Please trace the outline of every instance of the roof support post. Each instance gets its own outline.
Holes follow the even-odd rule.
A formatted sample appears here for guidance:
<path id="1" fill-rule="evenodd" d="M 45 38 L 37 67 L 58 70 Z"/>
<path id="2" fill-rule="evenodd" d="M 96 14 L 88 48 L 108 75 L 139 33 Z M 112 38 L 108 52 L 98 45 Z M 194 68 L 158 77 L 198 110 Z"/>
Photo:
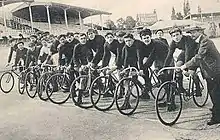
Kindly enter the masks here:
<path id="1" fill-rule="evenodd" d="M 92 14 L 91 12 L 90 14 L 91 26 L 92 30 L 94 28 L 93 23 L 92 16 L 91 18 Z"/>
<path id="2" fill-rule="evenodd" d="M 50 16 L 49 5 L 46 5 L 47 14 L 48 20 L 49 33 L 50 31 L 51 33 L 51 23 Z"/>
<path id="3" fill-rule="evenodd" d="M 100 14 L 100 17 L 101 29 L 103 32 L 103 21 L 102 14 Z"/>
<path id="4" fill-rule="evenodd" d="M 78 11 L 79 17 L 80 29 L 84 28 L 81 26 L 83 26 L 82 22 L 81 13 L 82 12 Z"/>
<path id="5" fill-rule="evenodd" d="M 33 19 L 32 14 L 31 3 L 29 1 L 28 5 L 29 9 L 30 20 L 31 28 L 32 33 L 33 31 Z"/>
<path id="6" fill-rule="evenodd" d="M 7 30 L 7 26 L 6 23 L 7 25 L 6 20 L 5 10 L 4 3 L 6 1 L 3 0 L 2 2 L 2 6 L 3 20 L 5 29 L 5 33 Z"/>
<path id="7" fill-rule="evenodd" d="M 64 14 L 65 22 L 67 30 L 69 29 L 68 26 L 68 21 L 67 14 L 67 10 L 70 8 L 64 8 L 66 9 L 62 9 L 64 10 Z"/>

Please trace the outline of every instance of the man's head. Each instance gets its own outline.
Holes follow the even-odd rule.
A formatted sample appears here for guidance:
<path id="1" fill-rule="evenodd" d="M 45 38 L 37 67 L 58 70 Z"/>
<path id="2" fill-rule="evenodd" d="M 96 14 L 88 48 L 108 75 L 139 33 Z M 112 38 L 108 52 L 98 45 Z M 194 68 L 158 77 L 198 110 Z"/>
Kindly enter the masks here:
<path id="1" fill-rule="evenodd" d="M 188 32 L 186 33 L 190 33 L 192 38 L 195 39 L 197 39 L 200 35 L 204 33 L 204 29 L 206 28 L 200 28 L 202 27 L 194 26 L 196 27 L 192 27 L 186 31 Z"/>
<path id="2" fill-rule="evenodd" d="M 87 35 L 89 39 L 89 40 L 93 40 L 95 38 L 96 32 L 94 29 L 88 29 L 87 34 Z"/>
<path id="3" fill-rule="evenodd" d="M 83 33 L 79 35 L 79 40 L 80 44 L 84 44 L 82 45 L 86 44 L 87 40 L 87 37 L 85 33 Z"/>
<path id="4" fill-rule="evenodd" d="M 76 32 L 75 31 L 74 35 L 73 35 L 75 39 L 79 40 L 79 37 L 80 33 Z"/>
<path id="5" fill-rule="evenodd" d="M 18 42 L 17 45 L 18 49 L 22 50 L 24 47 L 24 43 L 22 42 Z"/>
<path id="6" fill-rule="evenodd" d="M 155 33 L 156 34 L 158 38 L 162 38 L 162 37 L 164 33 L 162 29 L 158 29 Z"/>
<path id="7" fill-rule="evenodd" d="M 173 27 L 169 32 L 169 34 L 170 34 L 172 39 L 175 43 L 179 43 L 181 41 L 183 34 L 182 36 L 182 32 L 181 29 L 177 27 Z"/>
<path id="8" fill-rule="evenodd" d="M 131 34 L 129 33 L 125 35 L 124 38 L 125 44 L 129 47 L 131 47 L 133 45 L 134 41 L 134 36 Z"/>
<path id="9" fill-rule="evenodd" d="M 149 45 L 151 42 L 152 33 L 150 29 L 145 29 L 143 30 L 142 30 L 139 34 L 142 41 L 147 45 Z"/>
<path id="10" fill-rule="evenodd" d="M 123 43 L 124 41 L 124 36 L 127 34 L 125 32 L 121 31 L 120 31 L 116 33 L 116 37 L 119 43 Z"/>
<path id="11" fill-rule="evenodd" d="M 59 35 L 58 39 L 60 43 L 60 44 L 64 44 L 66 41 L 66 36 L 64 34 L 60 34 L 62 35 Z"/>
<path id="12" fill-rule="evenodd" d="M 49 46 L 48 43 L 48 39 L 45 37 L 44 36 L 41 40 L 41 42 L 44 47 L 48 47 Z"/>
<path id="13" fill-rule="evenodd" d="M 113 42 L 114 38 L 114 37 L 113 33 L 109 32 L 105 35 L 105 39 L 107 43 L 111 44 Z"/>
<path id="14" fill-rule="evenodd" d="M 73 41 L 74 39 L 74 34 L 72 32 L 68 32 L 66 36 L 66 38 L 69 43 Z"/>
<path id="15" fill-rule="evenodd" d="M 31 35 L 30 37 L 30 41 L 33 43 L 37 41 L 37 36 L 35 35 Z"/>

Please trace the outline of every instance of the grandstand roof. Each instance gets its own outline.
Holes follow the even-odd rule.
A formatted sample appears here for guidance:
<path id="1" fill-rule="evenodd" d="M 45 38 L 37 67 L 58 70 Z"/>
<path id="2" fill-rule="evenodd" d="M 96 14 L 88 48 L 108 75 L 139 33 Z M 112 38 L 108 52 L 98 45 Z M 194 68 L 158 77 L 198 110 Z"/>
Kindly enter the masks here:
<path id="1" fill-rule="evenodd" d="M 0 0 L 1 4 L 0 2 L 0 8 L 2 5 L 2 1 L 4 1 L 4 5 L 6 5 L 19 2 L 33 2 L 35 0 Z"/>
<path id="2" fill-rule="evenodd" d="M 50 5 L 50 8 L 59 12 L 64 13 L 60 10 L 67 9 L 69 10 L 67 10 L 69 14 L 68 16 L 73 15 L 78 17 L 79 11 L 80 13 L 82 18 L 85 18 L 89 16 L 104 14 L 107 15 L 111 15 L 111 13 L 103 11 L 92 9 L 86 8 L 70 5 L 60 3 L 50 2 L 33 2 L 31 3 L 32 9 L 33 7 L 32 13 L 34 13 L 34 8 L 36 8 L 37 12 L 45 11 L 46 10 L 45 5 Z M 18 11 L 21 11 L 27 9 L 28 11 L 28 5 L 24 3 L 24 4 L 21 5 L 12 10 L 13 13 L 16 13 L 17 11 L 17 17 L 19 14 Z M 21 15 L 19 16 L 23 17 L 23 15 Z M 23 12 L 19 13 L 22 14 L 23 14 Z M 27 16 L 28 20 L 30 19 Z"/>

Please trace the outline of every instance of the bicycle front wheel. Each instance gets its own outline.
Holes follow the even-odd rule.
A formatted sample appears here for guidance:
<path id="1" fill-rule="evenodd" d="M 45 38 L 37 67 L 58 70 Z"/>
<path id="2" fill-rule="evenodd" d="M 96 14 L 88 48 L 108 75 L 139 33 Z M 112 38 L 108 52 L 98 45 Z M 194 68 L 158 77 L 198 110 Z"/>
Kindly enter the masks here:
<path id="1" fill-rule="evenodd" d="M 46 84 L 48 80 L 52 75 L 54 72 L 47 72 L 45 73 L 40 77 L 38 87 L 39 87 L 38 94 L 39 98 L 44 101 L 47 101 L 48 99 L 48 97 L 46 93 Z"/>
<path id="2" fill-rule="evenodd" d="M 70 90 L 70 81 L 68 77 L 66 77 L 68 76 L 61 73 L 57 73 L 59 74 L 56 74 L 50 77 L 47 82 L 46 87 L 46 93 L 49 100 L 53 103 L 58 104 L 62 104 L 64 103 L 69 99 L 70 95 L 69 88 Z"/>
<path id="3" fill-rule="evenodd" d="M 27 73 L 26 76 L 25 81 L 25 85 L 26 91 L 28 95 L 30 98 L 34 98 L 35 97 L 37 92 L 37 88 L 38 80 L 36 74 L 33 72 L 31 71 Z"/>
<path id="4" fill-rule="evenodd" d="M 113 81 L 109 75 L 104 75 L 106 76 L 100 76 L 95 79 L 92 84 L 90 90 L 90 95 L 91 101 L 93 105 L 97 110 L 102 111 L 106 111 L 110 109 L 113 105 L 115 100 L 114 95 L 116 87 L 115 83 Z"/>
<path id="5" fill-rule="evenodd" d="M 137 108 L 137 107 L 139 103 L 139 89 L 137 85 L 133 80 L 132 78 L 124 78 L 122 79 L 121 79 L 116 88 L 115 95 L 116 102 L 116 106 L 119 112 L 124 115 L 130 115 L 134 113 Z"/>
<path id="6" fill-rule="evenodd" d="M 73 102 L 75 105 L 80 107 L 83 108 L 87 109 L 93 107 L 92 103 L 91 102 L 89 94 L 89 90 L 91 85 L 91 81 L 92 82 L 89 76 L 87 75 L 82 75 L 78 77 L 72 82 L 70 89 L 71 95 Z"/>
<path id="7" fill-rule="evenodd" d="M 8 93 L 13 89 L 15 81 L 14 78 L 13 74 L 10 72 L 7 72 L 3 73 L 3 74 L 0 78 L 0 89 L 3 91 L 1 92 Z"/>
<path id="8" fill-rule="evenodd" d="M 176 123 L 179 118 L 181 114 L 182 108 L 182 98 L 181 93 L 180 95 L 177 88 L 177 84 L 174 82 L 172 82 L 168 81 L 161 85 L 160 89 L 159 89 L 155 103 L 156 103 L 156 112 L 159 119 L 162 124 L 171 126 L 172 125 Z M 162 97 L 164 98 L 161 98 Z"/>
<path id="9" fill-rule="evenodd" d="M 18 90 L 20 94 L 23 94 L 25 90 L 25 78 L 26 72 L 24 71 L 22 71 L 18 78 Z"/>

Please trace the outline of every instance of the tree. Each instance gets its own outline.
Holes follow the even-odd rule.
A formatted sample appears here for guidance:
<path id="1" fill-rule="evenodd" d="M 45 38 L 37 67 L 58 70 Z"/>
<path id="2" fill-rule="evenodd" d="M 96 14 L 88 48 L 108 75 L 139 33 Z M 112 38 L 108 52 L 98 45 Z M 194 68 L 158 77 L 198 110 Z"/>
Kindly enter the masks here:
<path id="1" fill-rule="evenodd" d="M 189 15 L 190 11 L 190 7 L 189 0 L 187 0 L 185 3 L 185 0 L 184 1 L 184 7 L 183 12 L 184 10 L 184 16 L 185 16 Z"/>
<path id="2" fill-rule="evenodd" d="M 108 28 L 112 30 L 115 30 L 116 28 L 116 26 L 112 20 L 106 20 L 106 22 L 104 23 L 106 26 Z"/>
<path id="3" fill-rule="evenodd" d="M 198 12 L 200 15 L 202 11 L 200 6 L 198 6 Z"/>
<path id="4" fill-rule="evenodd" d="M 125 20 L 122 18 L 120 18 L 116 21 L 116 25 L 117 29 L 123 30 L 125 27 Z"/>
<path id="5" fill-rule="evenodd" d="M 127 16 L 125 22 L 125 28 L 129 30 L 134 28 L 136 24 L 136 22 L 133 18 L 132 16 Z"/>
<path id="6" fill-rule="evenodd" d="M 176 15 L 174 7 L 172 7 L 172 9 L 171 20 L 176 20 Z"/>
<path id="7" fill-rule="evenodd" d="M 176 15 L 176 19 L 178 20 L 182 20 L 183 18 L 183 16 L 181 12 L 177 12 Z"/>

